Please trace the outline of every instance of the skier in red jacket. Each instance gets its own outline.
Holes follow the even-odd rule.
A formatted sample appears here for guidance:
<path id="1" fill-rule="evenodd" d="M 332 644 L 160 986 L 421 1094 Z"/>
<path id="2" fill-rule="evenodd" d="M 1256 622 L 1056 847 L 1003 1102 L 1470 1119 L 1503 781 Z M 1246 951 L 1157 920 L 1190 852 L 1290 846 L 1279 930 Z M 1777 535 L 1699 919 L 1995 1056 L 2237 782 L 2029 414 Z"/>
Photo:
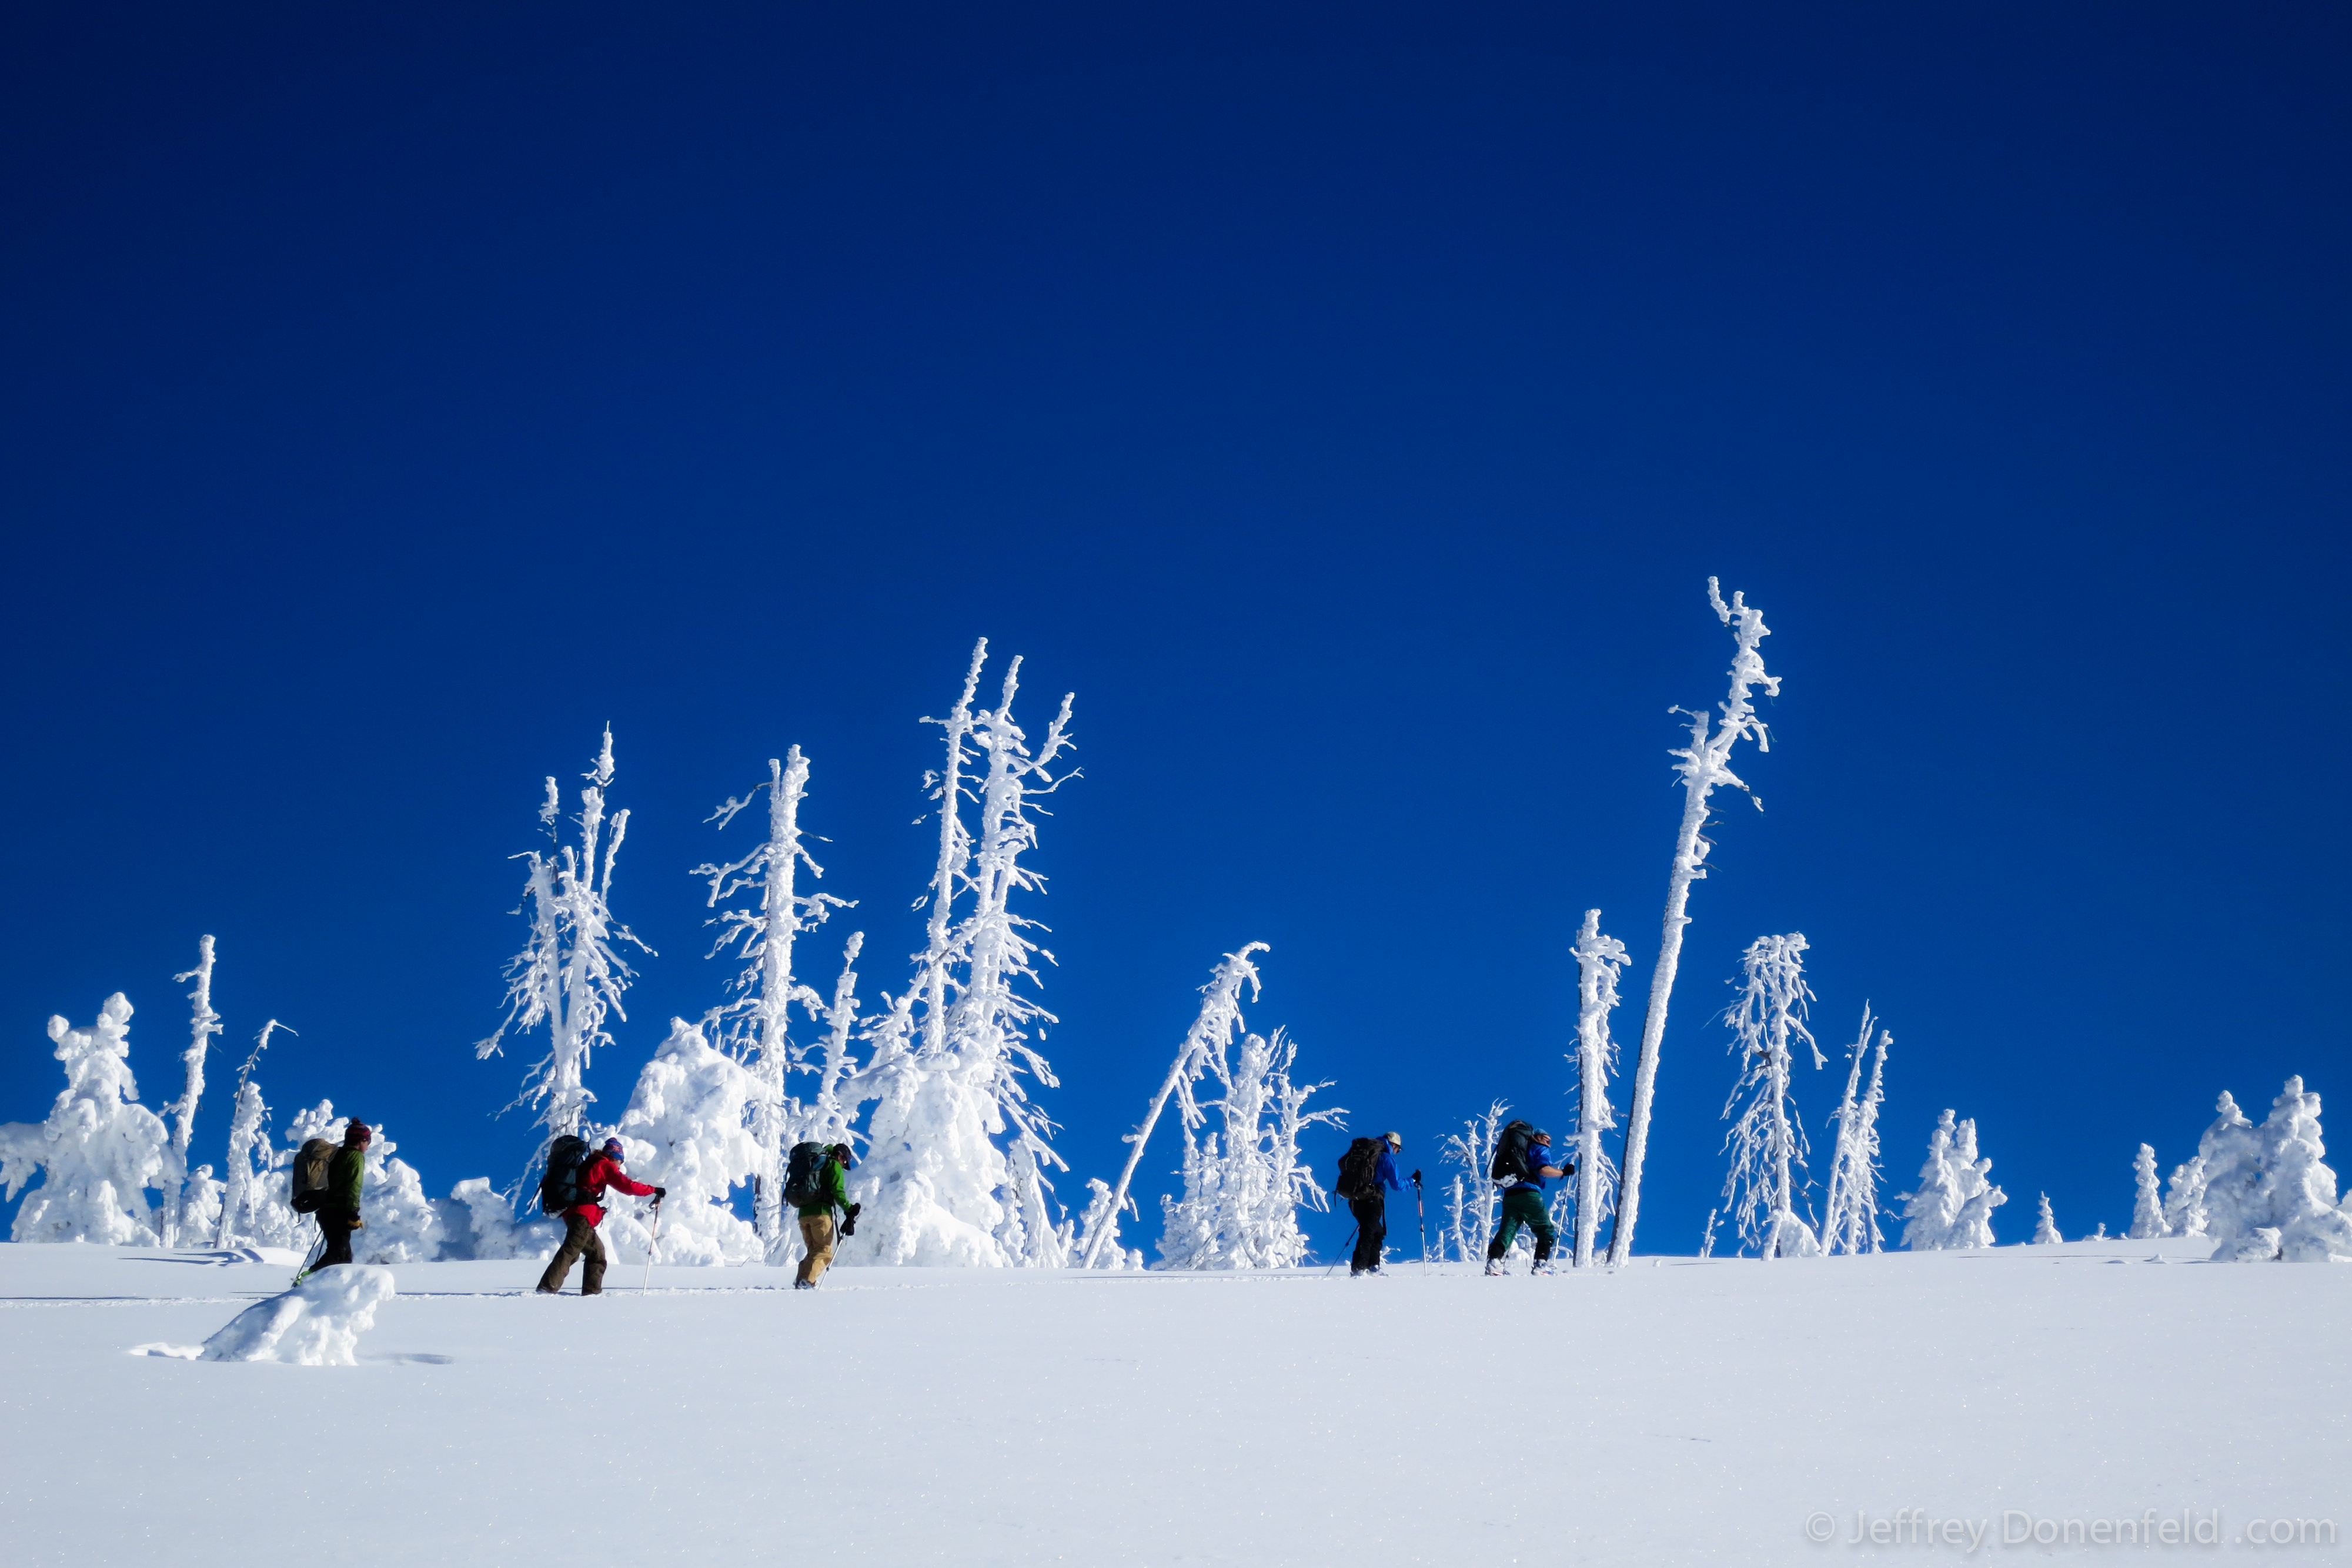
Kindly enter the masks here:
<path id="1" fill-rule="evenodd" d="M 608 1260 L 595 1228 L 604 1217 L 603 1199 L 608 1186 L 634 1196 L 652 1196 L 657 1207 L 667 1191 L 663 1186 L 641 1184 L 629 1177 L 622 1167 L 624 1149 L 618 1138 L 608 1138 L 601 1150 L 583 1166 L 578 1182 L 585 1199 L 563 1211 L 565 1236 L 536 1288 L 540 1293 L 559 1293 L 574 1260 L 584 1257 L 582 1295 L 600 1294 Z"/>

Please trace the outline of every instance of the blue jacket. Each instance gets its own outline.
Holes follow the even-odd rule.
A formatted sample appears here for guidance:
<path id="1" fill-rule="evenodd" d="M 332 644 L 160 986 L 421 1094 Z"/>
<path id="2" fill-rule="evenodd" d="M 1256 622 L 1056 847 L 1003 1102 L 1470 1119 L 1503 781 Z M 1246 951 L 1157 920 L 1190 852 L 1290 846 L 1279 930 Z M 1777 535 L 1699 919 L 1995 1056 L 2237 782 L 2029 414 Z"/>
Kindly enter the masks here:
<path id="1" fill-rule="evenodd" d="M 1376 1165 L 1376 1182 L 1382 1184 L 1391 1190 L 1402 1190 L 1390 1148 L 1383 1142 Z"/>
<path id="2" fill-rule="evenodd" d="M 1528 1145 L 1525 1152 L 1525 1157 L 1529 1175 L 1515 1184 L 1514 1190 L 1522 1187 L 1541 1193 L 1545 1179 L 1536 1173 L 1547 1168 L 1564 1169 L 1568 1156 L 1561 1155 L 1551 1145 Z"/>

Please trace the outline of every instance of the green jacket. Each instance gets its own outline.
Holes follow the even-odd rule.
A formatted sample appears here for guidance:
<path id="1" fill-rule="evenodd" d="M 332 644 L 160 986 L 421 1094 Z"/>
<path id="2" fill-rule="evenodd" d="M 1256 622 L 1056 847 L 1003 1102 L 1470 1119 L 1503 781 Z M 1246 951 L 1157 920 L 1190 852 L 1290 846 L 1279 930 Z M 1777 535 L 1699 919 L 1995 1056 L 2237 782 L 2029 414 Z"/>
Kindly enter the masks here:
<path id="1" fill-rule="evenodd" d="M 334 1154 L 329 1166 L 324 1209 L 341 1209 L 349 1221 L 355 1222 L 359 1219 L 364 1175 L 364 1149 L 344 1146 Z"/>
<path id="2" fill-rule="evenodd" d="M 846 1210 L 849 1204 L 843 1170 L 838 1162 L 829 1157 L 823 1163 L 818 1176 L 819 1201 L 799 1206 L 797 1211 L 800 1218 L 825 1218 L 836 1208 Z"/>

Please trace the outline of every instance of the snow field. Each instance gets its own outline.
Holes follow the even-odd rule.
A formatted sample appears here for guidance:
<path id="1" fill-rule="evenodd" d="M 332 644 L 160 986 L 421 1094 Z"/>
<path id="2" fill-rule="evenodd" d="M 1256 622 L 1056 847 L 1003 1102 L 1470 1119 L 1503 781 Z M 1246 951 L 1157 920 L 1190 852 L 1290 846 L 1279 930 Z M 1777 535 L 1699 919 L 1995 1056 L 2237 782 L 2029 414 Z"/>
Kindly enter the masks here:
<path id="1" fill-rule="evenodd" d="M 1856 1510 L 1992 1521 L 2012 1507 L 2062 1519 L 2220 1509 L 2227 1542 L 2246 1519 L 2301 1514 L 2352 1524 L 2343 1486 L 2352 1269 L 2209 1265 L 2197 1239 L 1788 1260 L 1643 1260 L 1619 1271 L 1486 1281 L 1460 1268 L 1362 1281 L 1307 1270 L 1228 1274 L 845 1268 L 802 1295 L 774 1269 L 655 1269 L 650 1293 L 616 1268 L 602 1300 L 530 1297 L 530 1262 L 403 1264 L 351 1368 L 188 1362 L 125 1354 L 144 1342 L 198 1343 L 289 1277 L 284 1258 L 267 1262 L 82 1246 L 0 1246 L 0 1529 L 12 1564 L 245 1563 L 286 1543 L 457 1568 L 582 1556 L 634 1563 L 1328 1563 L 1356 1556 L 1405 1563 L 1782 1563 L 1872 1552 L 1841 1544 Z M 1801 1532 L 1817 1510 L 1836 1519 L 1840 1545 L 1813 1546 Z"/>

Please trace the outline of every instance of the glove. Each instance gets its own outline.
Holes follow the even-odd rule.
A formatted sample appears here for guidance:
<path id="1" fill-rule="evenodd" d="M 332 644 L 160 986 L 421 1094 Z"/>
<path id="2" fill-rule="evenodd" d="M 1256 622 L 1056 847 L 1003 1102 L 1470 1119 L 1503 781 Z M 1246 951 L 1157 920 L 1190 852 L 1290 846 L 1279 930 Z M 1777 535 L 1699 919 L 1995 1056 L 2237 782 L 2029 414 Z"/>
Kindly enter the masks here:
<path id="1" fill-rule="evenodd" d="M 853 1221 L 862 1211 L 862 1204 L 851 1203 L 845 1211 L 847 1218 Z"/>
<path id="2" fill-rule="evenodd" d="M 1563 1166 L 1563 1176 L 1572 1176 L 1576 1174 L 1577 1166 L 1573 1162 L 1568 1162 Z"/>
<path id="3" fill-rule="evenodd" d="M 844 1239 L 854 1236 L 856 1218 L 855 1207 L 846 1214 L 840 1229 L 840 1235 Z"/>
<path id="4" fill-rule="evenodd" d="M 659 1186 L 656 1186 L 653 1190 L 653 1199 L 656 1207 L 666 1196 L 666 1187 Z"/>

